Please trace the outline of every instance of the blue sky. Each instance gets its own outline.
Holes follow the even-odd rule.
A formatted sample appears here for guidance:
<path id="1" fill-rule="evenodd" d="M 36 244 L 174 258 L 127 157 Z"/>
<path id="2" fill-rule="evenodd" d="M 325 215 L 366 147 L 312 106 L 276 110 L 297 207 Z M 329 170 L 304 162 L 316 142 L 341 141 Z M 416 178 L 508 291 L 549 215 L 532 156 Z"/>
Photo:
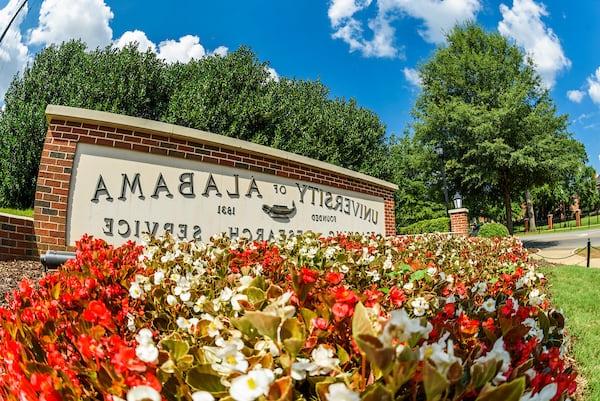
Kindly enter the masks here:
<path id="1" fill-rule="evenodd" d="M 233 50 L 242 45 L 249 45 L 262 60 L 268 60 L 279 76 L 320 80 L 331 89 L 331 96 L 356 99 L 359 104 L 376 112 L 385 124 L 389 133 L 402 133 L 411 122 L 410 111 L 419 90 L 412 70 L 430 56 L 437 46 L 443 45 L 443 33 L 456 22 L 473 18 L 489 30 L 498 30 L 531 54 L 552 94 L 560 112 L 570 114 L 570 131 L 585 144 L 591 164 L 600 171 L 600 71 L 594 76 L 600 65 L 600 23 L 600 3 L 594 0 L 563 1 L 510 0 L 500 1 L 478 0 L 345 0 L 323 1 L 201 1 L 181 0 L 176 3 L 151 0 L 38 0 L 31 1 L 26 15 L 18 19 L 0 50 L 0 92 L 11 74 L 21 68 L 41 47 L 73 37 L 80 37 L 91 46 L 122 43 L 133 39 L 153 49 L 168 61 L 186 61 L 192 58 Z M 22 0 L 0 0 L 0 23 L 1 27 Z"/>

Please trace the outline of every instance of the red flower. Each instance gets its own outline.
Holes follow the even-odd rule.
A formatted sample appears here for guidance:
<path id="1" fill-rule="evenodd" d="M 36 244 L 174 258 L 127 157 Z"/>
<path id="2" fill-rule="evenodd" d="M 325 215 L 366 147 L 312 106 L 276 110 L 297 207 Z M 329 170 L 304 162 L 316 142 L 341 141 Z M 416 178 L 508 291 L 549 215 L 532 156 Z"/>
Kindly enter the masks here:
<path id="1" fill-rule="evenodd" d="M 103 302 L 95 300 L 90 302 L 85 310 L 82 315 L 83 319 L 90 322 L 100 324 L 106 327 L 112 326 L 112 316 L 110 311 Z"/>
<path id="2" fill-rule="evenodd" d="M 332 311 L 334 315 L 338 321 L 343 319 L 347 317 L 351 317 L 353 315 L 354 307 L 351 305 L 347 303 L 335 303 L 332 308 Z"/>
<path id="3" fill-rule="evenodd" d="M 466 335 L 471 336 L 477 334 L 479 329 L 480 322 L 475 319 L 470 319 L 462 312 L 458 320 L 460 332 Z"/>
<path id="4" fill-rule="evenodd" d="M 491 332 L 494 332 L 496 328 L 493 318 L 489 317 L 482 323 L 482 327 Z"/>
<path id="5" fill-rule="evenodd" d="M 318 317 L 313 319 L 312 319 L 311 323 L 313 327 L 318 329 L 321 330 L 326 330 L 328 326 L 328 322 L 324 318 Z"/>
<path id="6" fill-rule="evenodd" d="M 318 271 L 309 269 L 305 267 L 302 267 L 300 271 L 300 282 L 306 284 L 310 284 L 315 283 L 318 278 L 319 274 L 319 272 Z"/>
<path id="7" fill-rule="evenodd" d="M 353 305 L 358 302 L 358 298 L 355 293 L 351 290 L 343 286 L 335 287 L 333 294 L 337 303 L 347 303 Z"/>
<path id="8" fill-rule="evenodd" d="M 392 287 L 389 293 L 390 302 L 395 306 L 398 307 L 402 306 L 406 300 L 407 299 L 405 294 L 402 290 L 397 287 Z"/>
<path id="9" fill-rule="evenodd" d="M 370 307 L 380 302 L 384 294 L 380 291 L 376 289 L 366 289 L 364 293 L 365 297 L 365 301 L 364 302 L 365 306 Z"/>
<path id="10" fill-rule="evenodd" d="M 344 278 L 344 274 L 340 272 L 328 272 L 325 276 L 325 280 L 330 284 L 335 285 L 339 284 L 343 279 Z"/>

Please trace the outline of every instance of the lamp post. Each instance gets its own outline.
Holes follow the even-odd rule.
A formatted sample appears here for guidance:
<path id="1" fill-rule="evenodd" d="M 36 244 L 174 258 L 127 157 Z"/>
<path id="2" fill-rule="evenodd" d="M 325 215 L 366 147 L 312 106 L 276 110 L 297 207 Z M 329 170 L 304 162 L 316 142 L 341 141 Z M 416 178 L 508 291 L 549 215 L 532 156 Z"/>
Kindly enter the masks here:
<path id="1" fill-rule="evenodd" d="M 462 203 L 463 199 L 461 194 L 459 192 L 455 192 L 457 193 L 453 196 L 454 209 L 458 209 L 462 208 Z"/>
<path id="2" fill-rule="evenodd" d="M 448 205 L 449 201 L 448 196 L 448 191 L 445 170 L 445 163 L 443 158 L 444 152 L 443 154 L 443 149 L 439 144 L 438 146 L 434 148 L 434 152 L 440 157 L 441 161 L 441 166 L 442 182 L 443 188 L 442 186 L 444 197 L 444 203 L 446 211 L 447 214 L 448 212 Z"/>

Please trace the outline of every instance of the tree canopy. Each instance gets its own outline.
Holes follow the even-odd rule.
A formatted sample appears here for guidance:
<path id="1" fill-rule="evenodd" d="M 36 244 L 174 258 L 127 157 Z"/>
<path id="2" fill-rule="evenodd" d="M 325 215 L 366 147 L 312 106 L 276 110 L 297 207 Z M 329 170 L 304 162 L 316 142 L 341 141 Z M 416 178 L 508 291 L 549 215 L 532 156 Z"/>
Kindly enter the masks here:
<path id="1" fill-rule="evenodd" d="M 211 56 L 185 64 L 166 64 L 151 52 L 140 52 L 132 46 L 123 49 L 107 48 L 88 51 L 81 42 L 71 41 L 58 46 L 48 47 L 39 53 L 21 76 L 16 76 L 6 94 L 4 111 L 0 117 L 0 206 L 32 207 L 40 156 L 46 131 L 45 108 L 50 103 L 93 109 L 170 122 L 264 144 L 321 160 L 386 179 L 389 175 L 383 155 L 388 151 L 384 126 L 375 114 L 359 106 L 352 100 L 330 98 L 327 88 L 318 81 L 287 79 L 273 80 L 267 71 L 268 64 L 259 61 L 252 51 L 244 47 L 223 57 Z"/>
<path id="2" fill-rule="evenodd" d="M 512 232 L 512 201 L 514 196 L 533 186 L 558 180 L 565 171 L 583 163 L 586 157 L 583 145 L 574 139 L 567 130 L 567 116 L 557 114 L 555 105 L 531 63 L 519 48 L 498 33 L 487 32 L 475 24 L 470 23 L 455 27 L 447 36 L 447 45 L 438 49 L 430 60 L 421 66 L 422 91 L 414 108 L 416 138 L 425 145 L 444 148 L 445 166 L 452 185 L 473 201 L 483 198 L 501 199 L 505 209 L 507 227 Z"/>

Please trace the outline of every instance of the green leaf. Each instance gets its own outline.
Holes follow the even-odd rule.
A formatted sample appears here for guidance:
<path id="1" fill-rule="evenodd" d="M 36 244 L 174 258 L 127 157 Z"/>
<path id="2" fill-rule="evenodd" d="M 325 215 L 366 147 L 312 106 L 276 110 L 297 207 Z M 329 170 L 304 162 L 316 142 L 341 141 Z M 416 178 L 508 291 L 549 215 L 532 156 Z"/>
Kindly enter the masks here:
<path id="1" fill-rule="evenodd" d="M 436 401 L 440 399 L 443 393 L 448 387 L 449 383 L 445 377 L 429 362 L 425 362 L 424 366 L 423 375 L 423 379 L 426 396 L 426 401 Z"/>
<path id="2" fill-rule="evenodd" d="M 293 359 L 297 355 L 304 345 L 305 339 L 305 334 L 304 327 L 298 320 L 294 318 L 289 318 L 291 319 L 286 319 L 282 325 L 280 333 L 281 339 L 287 352 L 289 352 Z"/>
<path id="3" fill-rule="evenodd" d="M 502 384 L 498 386 L 492 386 L 488 384 L 482 391 L 477 398 L 476 401 L 519 401 L 524 392 L 525 386 L 525 377 L 523 376 L 519 378 L 507 383 Z"/>
<path id="4" fill-rule="evenodd" d="M 219 375 L 210 368 L 210 365 L 198 365 L 187 372 L 186 383 L 198 391 L 207 391 L 213 394 L 216 394 L 226 392 L 226 389 L 221 382 Z"/>
<path id="5" fill-rule="evenodd" d="M 268 337 L 276 341 L 277 339 L 277 330 L 282 320 L 278 317 L 262 312 L 247 311 L 244 316 L 256 329 L 260 334 Z"/>
<path id="6" fill-rule="evenodd" d="M 361 335 L 366 335 L 375 337 L 377 333 L 375 331 L 369 318 L 368 312 L 364 306 L 360 301 L 355 307 L 354 313 L 352 321 L 352 336 L 356 339 Z"/>
<path id="7" fill-rule="evenodd" d="M 251 322 L 245 315 L 239 318 L 235 318 L 230 320 L 233 326 L 245 335 L 251 339 L 256 337 L 259 335 L 258 331 Z"/>
<path id="8" fill-rule="evenodd" d="M 381 370 L 384 374 L 391 368 L 395 353 L 393 348 L 389 347 L 385 347 L 377 337 L 365 334 L 361 335 L 355 340 L 360 349 L 365 355 L 369 363 Z"/>
<path id="9" fill-rule="evenodd" d="M 361 397 L 361 401 L 393 401 L 394 399 L 393 394 L 380 383 L 375 383 L 367 388 Z"/>
<path id="10" fill-rule="evenodd" d="M 160 341 L 161 348 L 167 350 L 170 356 L 174 361 L 178 360 L 188 353 L 189 349 L 189 345 L 185 341 L 173 339 L 164 339 Z"/>

